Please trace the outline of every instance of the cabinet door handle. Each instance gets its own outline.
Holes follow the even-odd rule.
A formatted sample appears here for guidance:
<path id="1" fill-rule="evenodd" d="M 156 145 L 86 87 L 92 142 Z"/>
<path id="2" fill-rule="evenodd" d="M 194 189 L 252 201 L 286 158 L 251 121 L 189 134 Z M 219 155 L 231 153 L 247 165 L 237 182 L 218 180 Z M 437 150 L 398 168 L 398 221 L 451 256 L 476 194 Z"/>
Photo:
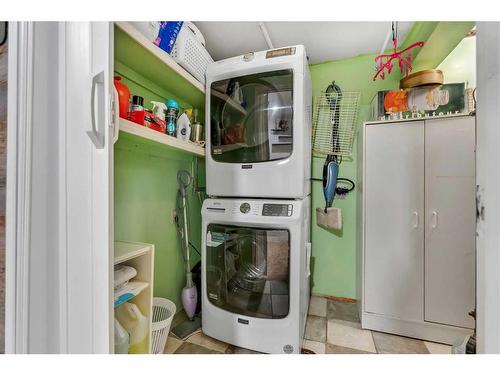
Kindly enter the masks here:
<path id="1" fill-rule="evenodd" d="M 438 213 L 436 211 L 432 211 L 432 215 L 431 226 L 432 229 L 436 229 L 438 225 Z"/>
<path id="2" fill-rule="evenodd" d="M 418 228 L 419 224 L 419 217 L 418 212 L 415 211 L 413 212 L 414 220 L 413 228 Z"/>
<path id="3" fill-rule="evenodd" d="M 104 94 L 104 70 L 92 77 L 91 100 L 91 118 L 92 130 L 87 132 L 88 136 L 92 141 L 97 149 L 103 149 L 105 146 L 105 135 L 104 137 L 105 128 L 104 124 L 100 125 L 98 122 L 101 117 L 99 113 L 99 119 L 96 119 L 96 112 L 95 108 L 96 96 L 98 85 L 101 91 L 100 99 L 105 101 Z M 104 111 L 104 107 L 103 103 L 98 103 L 98 108 L 100 107 L 101 111 Z M 100 133 L 100 127 L 102 130 Z"/>

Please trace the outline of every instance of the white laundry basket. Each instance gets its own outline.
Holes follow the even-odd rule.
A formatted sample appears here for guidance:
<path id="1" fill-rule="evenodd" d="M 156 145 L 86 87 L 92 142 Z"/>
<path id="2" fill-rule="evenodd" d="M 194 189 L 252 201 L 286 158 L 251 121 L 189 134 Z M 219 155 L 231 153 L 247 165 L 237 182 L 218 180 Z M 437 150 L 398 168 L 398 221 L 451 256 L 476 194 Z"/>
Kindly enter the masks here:
<path id="1" fill-rule="evenodd" d="M 176 305 L 171 301 L 167 299 L 158 297 L 153 297 L 153 308 L 152 331 L 152 345 L 151 352 L 154 354 L 158 354 L 163 353 L 173 318 L 176 312 Z"/>
<path id="2" fill-rule="evenodd" d="M 179 33 L 173 48 L 170 54 L 174 60 L 185 69 L 200 82 L 204 84 L 205 82 L 205 74 L 208 64 L 212 63 L 213 60 L 208 52 L 195 35 L 188 25 L 184 24 Z"/>

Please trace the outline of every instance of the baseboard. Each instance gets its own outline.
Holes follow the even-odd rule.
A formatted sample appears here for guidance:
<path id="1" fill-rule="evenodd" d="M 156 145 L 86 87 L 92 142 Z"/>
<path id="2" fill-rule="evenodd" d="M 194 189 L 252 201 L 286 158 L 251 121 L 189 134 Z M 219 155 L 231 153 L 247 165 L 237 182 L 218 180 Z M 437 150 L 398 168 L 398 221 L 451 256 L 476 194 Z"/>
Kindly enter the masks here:
<path id="1" fill-rule="evenodd" d="M 361 320 L 362 328 L 377 331 L 415 338 L 427 341 L 442 343 L 450 345 L 454 344 L 459 339 L 463 339 L 464 336 L 473 335 L 473 330 L 459 327 L 444 325 L 428 322 L 402 320 L 397 318 L 368 313 L 365 312 L 361 314 Z"/>
<path id="2" fill-rule="evenodd" d="M 334 296 L 318 293 L 311 293 L 311 296 L 319 297 L 324 298 L 335 301 L 342 302 L 353 303 L 357 303 L 357 300 L 352 298 L 344 297 L 340 297 Z"/>

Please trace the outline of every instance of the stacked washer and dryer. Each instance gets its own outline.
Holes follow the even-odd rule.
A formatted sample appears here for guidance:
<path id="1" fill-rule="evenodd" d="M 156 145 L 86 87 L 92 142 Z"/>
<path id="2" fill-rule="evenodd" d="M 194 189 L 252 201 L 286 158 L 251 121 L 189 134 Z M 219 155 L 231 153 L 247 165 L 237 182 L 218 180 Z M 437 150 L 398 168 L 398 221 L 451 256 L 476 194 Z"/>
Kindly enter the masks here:
<path id="1" fill-rule="evenodd" d="M 206 186 L 209 199 L 205 200 L 202 209 L 202 330 L 206 335 L 237 346 L 261 352 L 274 353 L 300 353 L 304 334 L 310 294 L 310 195 L 311 151 L 311 80 L 304 46 L 298 46 L 251 53 L 210 64 L 206 74 Z"/>

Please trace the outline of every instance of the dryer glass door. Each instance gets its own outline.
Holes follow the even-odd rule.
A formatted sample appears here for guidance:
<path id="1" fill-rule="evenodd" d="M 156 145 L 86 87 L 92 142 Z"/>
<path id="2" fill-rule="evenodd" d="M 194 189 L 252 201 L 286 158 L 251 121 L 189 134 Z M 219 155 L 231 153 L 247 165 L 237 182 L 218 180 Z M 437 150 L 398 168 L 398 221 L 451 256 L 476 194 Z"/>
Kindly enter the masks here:
<path id="1" fill-rule="evenodd" d="M 207 232 L 207 240 L 205 270 L 208 300 L 214 305 L 231 312 L 253 317 L 276 319 L 287 317 L 289 310 L 289 279 L 290 257 L 290 238 L 289 231 L 285 229 L 262 229 L 214 224 L 209 224 Z"/>
<path id="2" fill-rule="evenodd" d="M 215 161 L 229 163 L 250 163 L 263 162 L 288 158 L 292 154 L 293 144 L 293 70 L 280 70 L 231 78 L 212 83 L 210 97 L 211 132 L 210 136 L 212 157 Z"/>

